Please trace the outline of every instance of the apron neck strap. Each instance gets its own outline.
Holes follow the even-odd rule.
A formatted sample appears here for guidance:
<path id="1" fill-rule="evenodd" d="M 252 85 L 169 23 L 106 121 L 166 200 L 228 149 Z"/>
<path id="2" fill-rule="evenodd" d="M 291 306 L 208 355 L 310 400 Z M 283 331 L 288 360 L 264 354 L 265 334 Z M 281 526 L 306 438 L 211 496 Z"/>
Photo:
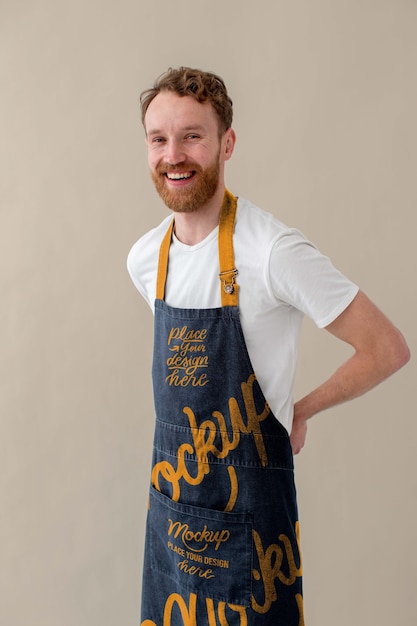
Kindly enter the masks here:
<path id="1" fill-rule="evenodd" d="M 222 306 L 238 306 L 238 291 L 239 287 L 235 281 L 238 272 L 235 267 L 234 256 L 233 237 L 237 204 L 237 198 L 231 194 L 227 189 L 225 193 L 220 215 L 218 241 L 219 258 L 220 272 L 219 276 L 221 283 L 221 300 Z"/>
<path id="2" fill-rule="evenodd" d="M 163 239 L 160 247 L 157 277 L 156 292 L 156 299 L 160 300 L 164 300 L 165 294 L 165 288 L 168 266 L 169 249 L 171 244 L 172 235 L 174 223 L 174 219 L 173 218 Z"/>
<path id="3" fill-rule="evenodd" d="M 237 205 L 237 198 L 231 194 L 228 190 L 225 190 L 220 216 L 218 240 L 219 260 L 220 272 L 219 276 L 221 283 L 221 302 L 222 306 L 238 306 L 238 286 L 235 281 L 238 272 L 234 265 L 233 235 Z M 162 241 L 159 254 L 156 291 L 156 298 L 160 300 L 164 300 L 165 294 L 165 288 L 168 266 L 169 251 L 171 243 L 174 223 L 173 219 Z"/>

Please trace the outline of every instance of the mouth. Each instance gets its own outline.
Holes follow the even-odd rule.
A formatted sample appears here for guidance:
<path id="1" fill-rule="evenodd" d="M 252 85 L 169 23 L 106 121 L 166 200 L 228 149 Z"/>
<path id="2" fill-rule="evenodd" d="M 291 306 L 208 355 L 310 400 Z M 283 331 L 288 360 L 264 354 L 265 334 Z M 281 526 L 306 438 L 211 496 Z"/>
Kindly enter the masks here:
<path id="1" fill-rule="evenodd" d="M 195 175 L 195 171 L 180 172 L 174 172 L 170 171 L 172 172 L 165 172 L 165 176 L 170 180 L 175 181 L 181 181 L 188 180 L 194 176 Z"/>

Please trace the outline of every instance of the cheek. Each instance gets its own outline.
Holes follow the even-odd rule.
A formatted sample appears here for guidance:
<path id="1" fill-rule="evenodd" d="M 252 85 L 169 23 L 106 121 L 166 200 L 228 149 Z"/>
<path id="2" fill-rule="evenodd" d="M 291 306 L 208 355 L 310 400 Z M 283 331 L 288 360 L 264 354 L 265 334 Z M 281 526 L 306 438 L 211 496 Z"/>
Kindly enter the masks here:
<path id="1" fill-rule="evenodd" d="M 158 164 L 160 160 L 160 158 L 152 152 L 148 152 L 148 165 L 151 170 L 154 170 Z"/>

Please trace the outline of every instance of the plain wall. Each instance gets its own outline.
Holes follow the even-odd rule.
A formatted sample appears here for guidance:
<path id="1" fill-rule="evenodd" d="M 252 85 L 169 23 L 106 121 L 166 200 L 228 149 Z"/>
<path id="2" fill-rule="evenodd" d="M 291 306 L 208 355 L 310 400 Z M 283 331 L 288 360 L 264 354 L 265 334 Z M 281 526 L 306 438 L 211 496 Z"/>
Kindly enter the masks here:
<path id="1" fill-rule="evenodd" d="M 300 229 L 379 305 L 404 333 L 412 350 L 416 353 L 416 276 L 417 4 L 410 0 L 285 0 L 248 2 L 241 0 L 146 2 L 131 0 L 0 0 L 0 210 L 1 297 L 0 318 L 0 624 L 7 626 L 132 626 L 139 623 L 140 576 L 153 425 L 151 384 L 152 314 L 130 283 L 125 267 L 127 253 L 135 240 L 167 214 L 149 179 L 138 104 L 139 92 L 170 66 L 189 65 L 215 71 L 224 77 L 235 104 L 236 153 L 227 167 L 227 186 Z M 417 623 L 415 584 L 417 474 L 416 470 L 415 367 L 413 363 L 361 399 L 313 418 L 306 447 L 296 461 L 304 567 L 306 622 L 308 626 L 404 626 Z M 321 382 L 350 351 L 306 320 L 301 340 L 297 397 Z"/>

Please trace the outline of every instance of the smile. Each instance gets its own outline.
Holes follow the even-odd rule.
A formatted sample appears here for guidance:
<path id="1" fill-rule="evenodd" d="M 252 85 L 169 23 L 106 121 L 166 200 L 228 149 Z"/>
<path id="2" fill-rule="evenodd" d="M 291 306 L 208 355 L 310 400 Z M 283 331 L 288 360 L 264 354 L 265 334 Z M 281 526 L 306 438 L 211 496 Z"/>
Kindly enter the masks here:
<path id="1" fill-rule="evenodd" d="M 191 178 L 194 174 L 194 172 L 166 172 L 166 177 L 171 180 L 185 180 Z"/>

